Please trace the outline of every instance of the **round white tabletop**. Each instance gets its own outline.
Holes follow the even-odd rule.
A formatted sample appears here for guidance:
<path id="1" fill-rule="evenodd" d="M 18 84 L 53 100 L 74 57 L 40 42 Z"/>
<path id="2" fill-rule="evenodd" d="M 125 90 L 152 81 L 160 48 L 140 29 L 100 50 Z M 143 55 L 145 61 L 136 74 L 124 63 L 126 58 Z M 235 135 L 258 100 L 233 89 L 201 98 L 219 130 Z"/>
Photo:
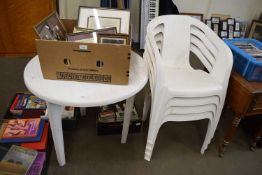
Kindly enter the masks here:
<path id="1" fill-rule="evenodd" d="M 143 59 L 136 53 L 132 51 L 131 53 L 129 81 L 128 85 L 116 85 L 96 83 L 78 82 L 75 81 L 51 80 L 44 79 L 42 73 L 39 61 L 38 56 L 35 56 L 27 65 L 24 71 L 24 81 L 28 90 L 37 96 L 51 103 L 65 106 L 86 107 L 103 106 L 103 105 L 115 103 L 126 99 L 134 95 L 138 92 L 144 87 L 148 80 L 147 69 L 146 65 Z"/>

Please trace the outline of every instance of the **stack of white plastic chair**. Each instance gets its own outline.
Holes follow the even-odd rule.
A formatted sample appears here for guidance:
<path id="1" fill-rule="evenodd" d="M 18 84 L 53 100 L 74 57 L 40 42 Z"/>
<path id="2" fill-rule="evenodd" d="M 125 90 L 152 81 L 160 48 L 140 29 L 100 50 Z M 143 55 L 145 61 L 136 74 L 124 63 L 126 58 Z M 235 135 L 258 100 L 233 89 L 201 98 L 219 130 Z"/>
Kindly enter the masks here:
<path id="1" fill-rule="evenodd" d="M 205 139 L 201 149 L 201 154 L 203 154 L 214 135 L 222 111 L 233 61 L 231 51 L 221 39 L 208 27 L 202 22 L 188 16 L 176 15 L 166 15 L 155 18 L 148 24 L 144 56 L 148 64 L 152 102 L 148 135 L 145 152 L 145 159 L 150 161 L 155 142 L 159 129 L 163 123 L 170 121 L 190 121 L 204 119 L 209 119 L 208 127 Z M 191 67 L 189 59 L 190 52 L 194 53 L 205 67 L 205 70 L 197 70 Z"/>

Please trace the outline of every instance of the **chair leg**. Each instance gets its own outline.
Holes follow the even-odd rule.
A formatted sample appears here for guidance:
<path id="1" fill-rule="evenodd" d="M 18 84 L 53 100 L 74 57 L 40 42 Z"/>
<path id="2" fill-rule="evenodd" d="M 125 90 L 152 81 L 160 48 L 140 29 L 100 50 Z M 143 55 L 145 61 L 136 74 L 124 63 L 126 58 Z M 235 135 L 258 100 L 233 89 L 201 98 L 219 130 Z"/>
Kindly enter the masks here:
<path id="1" fill-rule="evenodd" d="M 151 97 L 150 99 L 151 93 L 150 95 L 150 90 L 148 90 L 145 95 L 144 103 L 143 108 L 143 112 L 142 121 L 145 121 L 147 117 L 149 109 L 150 109 L 151 101 Z"/>
<path id="2" fill-rule="evenodd" d="M 203 155 L 209 144 L 210 143 L 213 136 L 213 132 L 212 131 L 214 130 L 213 126 L 214 128 L 212 120 L 209 119 L 208 127 L 207 130 L 204 142 L 201 148 L 201 151 L 200 151 L 202 155 Z"/>
<path id="3" fill-rule="evenodd" d="M 148 161 L 152 160 L 151 159 L 152 153 L 154 146 L 155 142 L 159 129 L 161 125 L 162 124 L 155 126 L 157 125 L 153 126 L 150 124 L 148 132 L 147 144 L 146 145 L 144 159 Z"/>
<path id="4" fill-rule="evenodd" d="M 206 150 L 208 145 L 211 141 L 211 140 L 214 136 L 219 120 L 220 117 L 222 112 L 222 109 L 220 109 L 214 117 L 214 118 L 211 123 L 211 119 L 209 122 L 208 128 L 205 140 L 201 149 L 201 154 L 204 154 L 205 150 Z M 209 138 L 206 137 L 208 136 Z"/>
<path id="5" fill-rule="evenodd" d="M 211 130 L 210 133 L 211 131 L 210 138 L 210 142 L 212 138 L 213 138 L 218 124 L 222 111 L 220 110 L 216 115 L 214 118 L 213 122 L 212 120 Z"/>

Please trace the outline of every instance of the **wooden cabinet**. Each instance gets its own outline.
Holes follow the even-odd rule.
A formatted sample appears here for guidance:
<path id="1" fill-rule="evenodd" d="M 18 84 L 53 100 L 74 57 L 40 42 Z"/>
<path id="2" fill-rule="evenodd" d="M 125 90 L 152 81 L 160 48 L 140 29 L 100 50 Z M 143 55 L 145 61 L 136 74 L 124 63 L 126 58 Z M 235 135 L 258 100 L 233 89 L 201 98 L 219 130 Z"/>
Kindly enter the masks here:
<path id="1" fill-rule="evenodd" d="M 230 79 L 226 101 L 226 103 L 232 110 L 235 114 L 234 118 L 225 135 L 224 140 L 219 149 L 220 156 L 222 156 L 223 155 L 225 151 L 227 146 L 234 135 L 238 126 L 238 125 L 242 118 L 255 115 L 262 114 L 262 83 L 256 82 L 250 82 L 246 80 L 236 72 L 232 72 Z M 255 136 L 256 140 L 258 140 L 262 134 L 262 127 L 261 130 L 256 133 Z M 252 145 L 254 146 L 255 141 Z"/>
<path id="2" fill-rule="evenodd" d="M 55 0 L 29 0 L 31 1 L 25 0 L 1 0 L 0 3 L 0 56 L 18 56 L 33 55 L 36 53 L 35 42 L 36 35 L 32 27 L 50 13 L 55 10 L 56 5 L 55 4 Z"/>

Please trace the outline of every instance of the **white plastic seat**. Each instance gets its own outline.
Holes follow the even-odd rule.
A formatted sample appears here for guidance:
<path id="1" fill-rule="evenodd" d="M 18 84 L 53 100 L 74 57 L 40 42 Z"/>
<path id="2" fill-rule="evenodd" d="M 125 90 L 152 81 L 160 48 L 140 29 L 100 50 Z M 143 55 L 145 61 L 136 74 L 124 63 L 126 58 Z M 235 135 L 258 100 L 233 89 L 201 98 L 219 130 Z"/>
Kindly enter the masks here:
<path id="1" fill-rule="evenodd" d="M 204 142 L 201 149 L 201 153 L 203 154 L 211 140 L 216 129 L 224 103 L 229 78 L 232 67 L 232 54 L 230 50 L 218 36 L 209 28 L 201 22 L 191 17 L 179 15 L 166 15 L 155 18 L 148 24 L 144 57 L 148 64 L 151 94 L 152 102 L 148 135 L 145 153 L 145 159 L 149 161 L 151 157 L 158 131 L 162 124 L 168 121 L 190 121 L 204 119 L 209 119 L 208 128 Z M 196 70 L 191 67 L 189 60 L 190 52 L 193 52 L 208 71 Z M 149 91 L 146 96 L 143 119 L 149 107 Z"/>

